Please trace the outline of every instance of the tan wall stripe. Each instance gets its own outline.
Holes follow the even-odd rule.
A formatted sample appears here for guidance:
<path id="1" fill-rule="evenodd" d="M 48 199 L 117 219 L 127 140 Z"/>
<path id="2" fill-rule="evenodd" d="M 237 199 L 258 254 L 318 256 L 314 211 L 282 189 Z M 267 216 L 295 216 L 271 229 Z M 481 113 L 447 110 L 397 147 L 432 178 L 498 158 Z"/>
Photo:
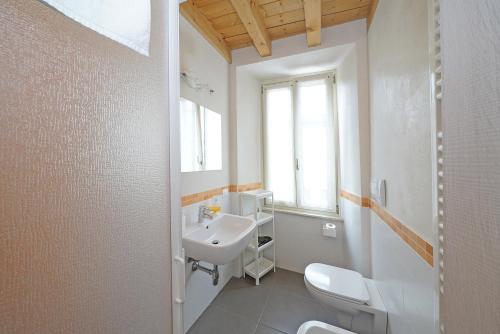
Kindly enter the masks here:
<path id="1" fill-rule="evenodd" d="M 250 183 L 252 184 L 236 185 L 229 185 L 224 187 L 212 189 L 207 191 L 202 192 L 183 196 L 181 200 L 182 206 L 183 207 L 197 203 L 206 200 L 213 198 L 213 197 L 222 195 L 225 191 L 234 192 L 240 192 L 254 190 L 262 188 L 262 183 Z"/>
<path id="2" fill-rule="evenodd" d="M 340 196 L 360 206 L 370 208 L 404 241 L 423 259 L 430 265 L 433 266 L 433 246 L 431 245 L 394 217 L 387 211 L 378 205 L 375 201 L 368 197 L 362 197 L 341 189 Z M 241 185 L 229 185 L 224 187 L 212 189 L 207 191 L 184 196 L 182 198 L 182 205 L 183 207 L 197 203 L 221 195 L 226 191 L 233 192 L 240 192 L 254 190 L 262 188 L 262 183 L 252 183 Z"/>
<path id="3" fill-rule="evenodd" d="M 380 206 L 372 199 L 368 197 L 364 197 L 342 190 L 340 196 L 358 205 L 365 207 L 370 208 L 406 243 L 423 259 L 431 266 L 433 266 L 433 246 L 431 245 L 402 223 L 394 217 L 386 210 Z"/>
<path id="4" fill-rule="evenodd" d="M 254 190 L 262 188 L 262 183 L 253 183 L 249 184 L 239 185 L 237 187 L 237 192 L 241 192 Z"/>
<path id="5" fill-rule="evenodd" d="M 197 203 L 202 201 L 207 200 L 216 196 L 219 196 L 223 194 L 225 190 L 227 191 L 229 187 L 227 186 L 225 187 L 217 188 L 202 192 L 188 195 L 182 197 L 181 201 L 183 207 L 186 206 Z"/>

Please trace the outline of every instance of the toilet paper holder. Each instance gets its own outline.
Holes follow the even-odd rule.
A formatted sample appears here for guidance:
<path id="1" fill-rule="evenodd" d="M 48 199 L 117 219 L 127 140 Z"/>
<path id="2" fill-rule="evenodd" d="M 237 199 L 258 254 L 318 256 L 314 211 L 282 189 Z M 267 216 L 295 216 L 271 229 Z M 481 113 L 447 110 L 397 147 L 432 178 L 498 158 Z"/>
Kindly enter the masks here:
<path id="1" fill-rule="evenodd" d="M 336 238 L 336 226 L 334 223 L 328 222 L 323 222 L 322 225 L 322 232 L 323 236 L 327 237 Z"/>

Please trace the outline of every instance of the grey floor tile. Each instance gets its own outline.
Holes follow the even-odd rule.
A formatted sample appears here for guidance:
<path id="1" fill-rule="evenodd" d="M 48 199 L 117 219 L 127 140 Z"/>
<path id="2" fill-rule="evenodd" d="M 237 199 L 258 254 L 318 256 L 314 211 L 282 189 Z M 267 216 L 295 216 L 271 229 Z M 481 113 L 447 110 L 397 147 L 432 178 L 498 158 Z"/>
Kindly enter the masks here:
<path id="1" fill-rule="evenodd" d="M 294 272 L 282 269 L 278 269 L 274 276 L 274 288 L 279 289 L 285 290 L 288 292 L 311 298 L 311 296 L 305 285 L 304 280 L 304 275 L 299 273 Z"/>
<path id="2" fill-rule="evenodd" d="M 255 281 L 252 277 L 248 276 L 244 277 L 246 278 L 239 278 L 233 277 L 230 281 L 225 287 L 224 290 L 236 289 L 243 288 L 249 288 L 256 287 L 255 282 Z M 260 279 L 260 284 L 259 286 L 271 287 L 274 283 L 274 277 L 273 273 L 269 273 Z"/>
<path id="3" fill-rule="evenodd" d="M 283 332 L 279 331 L 269 327 L 265 326 L 261 324 L 260 324 L 257 329 L 256 333 L 254 334 L 283 334 Z"/>
<path id="4" fill-rule="evenodd" d="M 224 309 L 227 311 L 238 314 L 257 322 L 265 306 L 267 299 L 271 292 L 270 288 L 263 285 L 259 286 L 252 285 L 235 288 L 232 283 L 228 288 L 223 290 L 217 297 L 212 304 L 213 305 Z"/>
<path id="5" fill-rule="evenodd" d="M 282 333 L 295 334 L 299 326 L 304 322 L 310 320 L 317 320 L 336 325 L 335 311 L 315 300 L 308 292 L 303 281 L 303 275 L 282 269 L 278 269 L 277 273 L 270 273 L 263 278 L 261 286 L 255 286 L 255 281 L 250 278 L 233 278 L 221 292 L 188 333 L 193 334 L 224 334 L 228 333 L 239 334 L 254 333 L 257 327 L 255 334 L 278 334 Z M 260 319 L 259 327 L 256 326 Z"/>
<path id="6" fill-rule="evenodd" d="M 201 316 L 188 332 L 188 334 L 250 334 L 254 333 L 257 323 L 237 314 L 232 313 L 211 305 Z"/>
<path id="7" fill-rule="evenodd" d="M 321 321 L 335 325 L 335 314 L 332 310 L 328 309 L 311 298 L 305 297 L 278 289 L 274 289 L 270 296 L 261 318 L 261 324 L 289 334 L 295 334 L 302 323 L 306 321 L 313 320 Z"/>

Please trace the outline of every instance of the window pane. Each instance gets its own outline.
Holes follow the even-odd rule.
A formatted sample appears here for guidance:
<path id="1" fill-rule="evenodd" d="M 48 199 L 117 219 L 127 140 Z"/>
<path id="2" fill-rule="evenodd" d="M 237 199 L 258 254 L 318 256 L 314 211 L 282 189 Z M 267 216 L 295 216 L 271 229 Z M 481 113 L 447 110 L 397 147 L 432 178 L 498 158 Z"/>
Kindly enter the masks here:
<path id="1" fill-rule="evenodd" d="M 181 145 L 181 171 L 186 172 L 197 171 L 201 170 L 202 155 L 201 140 L 201 134 L 200 132 L 201 128 L 198 109 L 198 106 L 194 103 L 188 100 L 181 98 L 180 101 Z"/>
<path id="2" fill-rule="evenodd" d="M 334 132 L 333 95 L 333 88 L 330 79 L 298 82 L 297 87 L 296 132 L 296 154 L 299 164 L 297 182 L 298 204 L 300 208 L 336 211 L 336 185 Z"/>
<path id="3" fill-rule="evenodd" d="M 221 152 L 222 148 L 221 127 L 221 115 L 209 109 L 201 107 L 204 112 L 204 121 L 205 125 L 204 129 L 205 145 L 205 170 L 218 170 L 222 169 L 222 157 Z"/>
<path id="4" fill-rule="evenodd" d="M 277 203 L 296 206 L 295 183 L 294 154 L 293 143 L 293 125 L 292 92 L 291 87 L 282 87 L 280 88 L 269 88 L 265 90 L 265 103 L 264 124 L 265 144 L 265 163 L 266 187 L 270 190 L 274 192 L 274 198 Z"/>

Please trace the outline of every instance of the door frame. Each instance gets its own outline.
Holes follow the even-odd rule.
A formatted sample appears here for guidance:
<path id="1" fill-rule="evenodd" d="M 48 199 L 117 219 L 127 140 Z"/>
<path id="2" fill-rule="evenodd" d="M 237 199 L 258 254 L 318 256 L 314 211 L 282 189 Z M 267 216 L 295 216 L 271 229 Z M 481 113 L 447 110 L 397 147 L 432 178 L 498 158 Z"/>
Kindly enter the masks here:
<path id="1" fill-rule="evenodd" d="M 170 171 L 170 226 L 171 248 L 171 277 L 172 333 L 177 334 L 184 334 L 183 306 L 185 299 L 185 263 L 184 252 L 182 246 L 182 228 L 181 222 L 182 216 L 181 199 L 180 128 L 180 116 L 179 112 L 180 94 L 180 65 L 179 32 L 179 0 L 168 0 L 167 10 L 168 14 L 167 36 L 168 42 L 168 92 L 169 132 L 169 149 L 170 155 L 169 159 Z"/>

